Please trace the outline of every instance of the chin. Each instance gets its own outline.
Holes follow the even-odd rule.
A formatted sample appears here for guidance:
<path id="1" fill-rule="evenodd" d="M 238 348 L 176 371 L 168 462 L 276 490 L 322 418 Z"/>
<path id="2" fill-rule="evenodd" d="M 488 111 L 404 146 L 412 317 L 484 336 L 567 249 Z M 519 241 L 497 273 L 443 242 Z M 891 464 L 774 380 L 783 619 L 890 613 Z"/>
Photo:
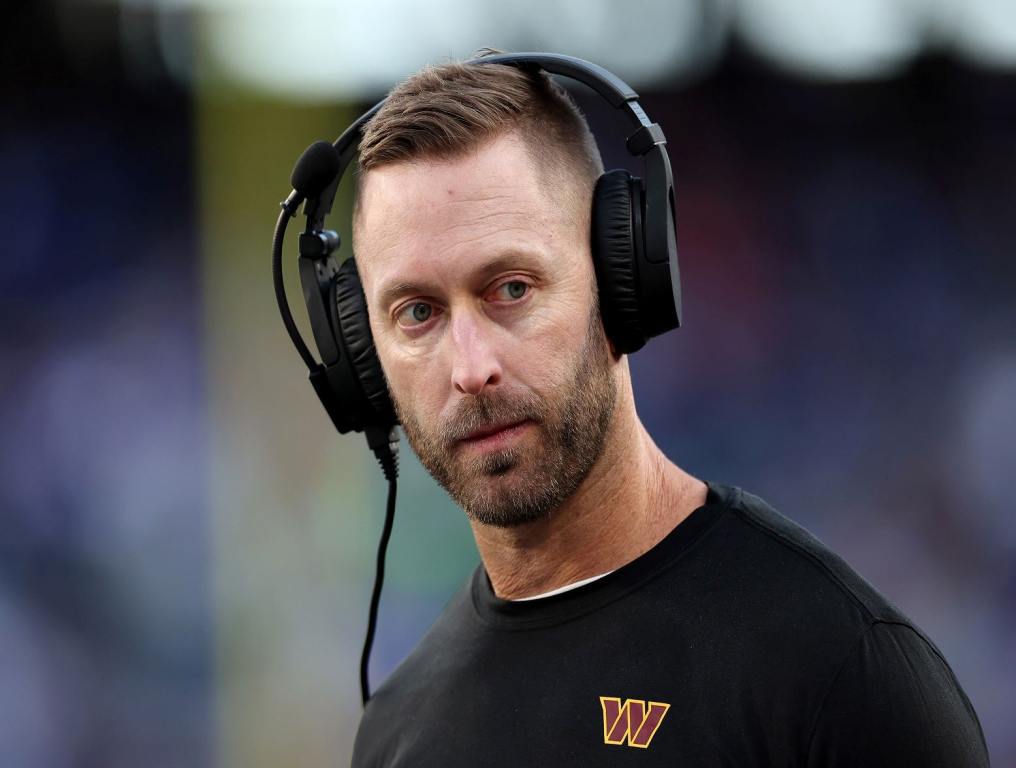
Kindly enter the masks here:
<path id="1" fill-rule="evenodd" d="M 508 529 L 514 528 L 550 518 L 554 510 L 545 510 L 539 507 L 520 507 L 516 505 L 505 506 L 498 504 L 489 504 L 479 503 L 464 508 L 467 516 L 471 521 L 495 528 Z"/>
<path id="2" fill-rule="evenodd" d="M 516 462 L 494 473 L 482 473 L 473 476 L 468 484 L 458 489 L 459 493 L 453 495 L 454 500 L 461 506 L 471 520 L 487 525 L 502 528 L 510 528 L 549 518 L 561 503 L 561 489 L 555 479 L 544 477 Z"/>

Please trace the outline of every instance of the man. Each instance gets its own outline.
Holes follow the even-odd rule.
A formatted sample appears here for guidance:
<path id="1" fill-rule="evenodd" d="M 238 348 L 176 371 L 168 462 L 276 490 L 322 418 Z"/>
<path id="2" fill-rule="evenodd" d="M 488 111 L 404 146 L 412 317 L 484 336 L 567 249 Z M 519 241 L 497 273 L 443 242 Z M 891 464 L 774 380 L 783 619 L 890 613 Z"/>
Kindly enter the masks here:
<path id="1" fill-rule="evenodd" d="M 629 366 L 603 332 L 590 253 L 590 200 L 602 164 L 588 128 L 572 102 L 546 76 L 500 65 L 449 64 L 425 70 L 397 87 L 364 131 L 353 236 L 374 340 L 401 423 L 416 454 L 468 516 L 483 563 L 405 662 L 384 683 L 367 705 L 354 750 L 354 766 L 678 765 L 683 766 L 984 766 L 989 762 L 977 717 L 941 653 L 919 629 L 829 550 L 756 497 L 733 487 L 700 481 L 665 458 L 635 413 Z"/>

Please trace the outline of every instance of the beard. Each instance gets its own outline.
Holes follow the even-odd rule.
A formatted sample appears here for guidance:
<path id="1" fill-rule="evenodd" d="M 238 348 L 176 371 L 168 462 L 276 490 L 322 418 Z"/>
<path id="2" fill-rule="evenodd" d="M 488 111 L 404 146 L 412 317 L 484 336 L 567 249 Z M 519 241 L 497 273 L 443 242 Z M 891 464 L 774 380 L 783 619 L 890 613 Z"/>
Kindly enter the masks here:
<path id="1" fill-rule="evenodd" d="M 463 399 L 446 424 L 424 425 L 393 395 L 393 401 L 408 441 L 424 466 L 472 521 L 505 529 L 548 517 L 576 492 L 602 453 L 616 402 L 616 384 L 609 369 L 609 350 L 595 300 L 583 346 L 568 368 L 565 382 L 542 397 L 527 389 L 494 387 Z M 475 454 L 466 451 L 458 442 L 476 429 L 495 424 L 517 423 L 530 420 L 537 430 L 508 448 Z"/>

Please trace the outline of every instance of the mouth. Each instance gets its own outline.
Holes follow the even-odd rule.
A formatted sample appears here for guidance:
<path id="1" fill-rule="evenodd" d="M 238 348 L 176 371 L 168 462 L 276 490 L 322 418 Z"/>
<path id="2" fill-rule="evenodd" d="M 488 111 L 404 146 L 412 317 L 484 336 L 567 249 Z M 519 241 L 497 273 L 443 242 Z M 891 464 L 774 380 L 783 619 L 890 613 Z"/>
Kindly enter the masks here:
<path id="1" fill-rule="evenodd" d="M 534 423 L 529 419 L 508 423 L 484 426 L 472 431 L 459 441 L 461 445 L 485 449 L 489 449 L 501 447 L 520 436 Z"/>

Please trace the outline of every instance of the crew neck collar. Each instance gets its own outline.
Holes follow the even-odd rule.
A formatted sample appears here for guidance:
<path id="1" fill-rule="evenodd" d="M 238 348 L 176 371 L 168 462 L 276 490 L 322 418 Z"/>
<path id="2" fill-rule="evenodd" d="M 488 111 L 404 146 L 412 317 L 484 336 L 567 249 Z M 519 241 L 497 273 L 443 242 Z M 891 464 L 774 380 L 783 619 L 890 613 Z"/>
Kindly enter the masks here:
<path id="1" fill-rule="evenodd" d="M 474 571 L 470 586 L 472 604 L 479 618 L 488 624 L 505 629 L 531 629 L 565 622 L 622 597 L 667 568 L 722 515 L 740 493 L 740 488 L 706 481 L 707 493 L 705 503 L 694 510 L 656 545 L 636 559 L 598 579 L 570 590 L 531 601 L 515 601 L 500 599 L 494 592 L 482 563 Z"/>
<path id="2" fill-rule="evenodd" d="M 536 600 L 542 599 L 575 589 L 597 580 L 601 579 L 614 571 L 609 571 L 574 582 L 536 595 L 518 598 L 510 598 L 514 602 Z"/>

